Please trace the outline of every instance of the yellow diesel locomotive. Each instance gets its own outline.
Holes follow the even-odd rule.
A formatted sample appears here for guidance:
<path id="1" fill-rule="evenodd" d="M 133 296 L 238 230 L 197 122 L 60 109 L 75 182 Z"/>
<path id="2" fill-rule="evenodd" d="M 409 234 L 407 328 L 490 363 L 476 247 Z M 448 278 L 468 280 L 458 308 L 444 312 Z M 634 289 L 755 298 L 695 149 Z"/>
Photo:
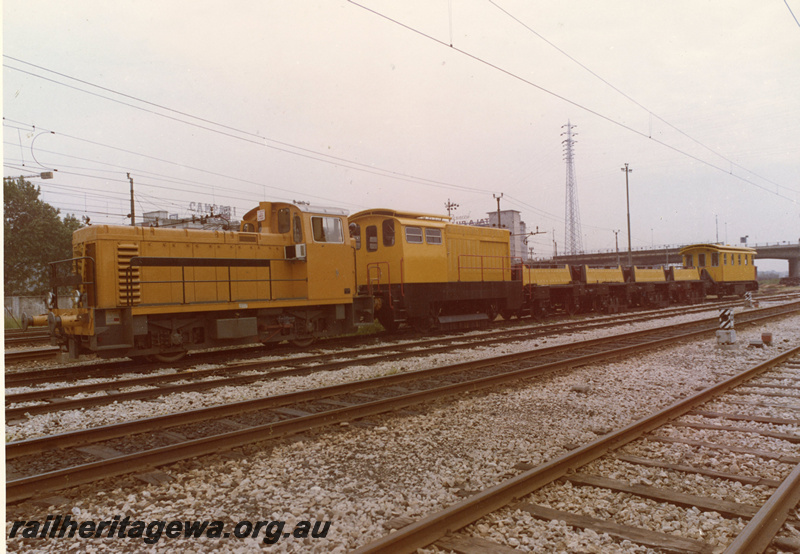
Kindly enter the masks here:
<path id="1" fill-rule="evenodd" d="M 403 323 L 423 331 L 432 328 L 453 328 L 478 325 L 495 319 L 498 313 L 514 313 L 522 308 L 521 261 L 510 257 L 510 231 L 502 229 L 451 224 L 446 216 L 405 212 L 386 209 L 372 209 L 353 214 L 349 219 L 350 232 L 354 240 L 358 293 L 375 298 L 375 315 L 386 329 L 393 330 Z"/>
<path id="2" fill-rule="evenodd" d="M 74 357 L 89 352 L 105 357 L 153 357 L 166 361 L 181 358 L 188 350 L 233 344 L 289 340 L 305 346 L 316 338 L 353 332 L 356 321 L 371 313 L 371 299 L 357 297 L 351 240 L 345 210 L 263 201 L 244 216 L 240 232 L 101 225 L 88 226 L 73 233 L 73 259 L 51 264 L 53 289 L 48 300 L 48 315 L 25 319 L 26 324 L 48 324 L 52 338 Z M 59 309 L 58 294 L 67 286 L 72 307 Z"/>

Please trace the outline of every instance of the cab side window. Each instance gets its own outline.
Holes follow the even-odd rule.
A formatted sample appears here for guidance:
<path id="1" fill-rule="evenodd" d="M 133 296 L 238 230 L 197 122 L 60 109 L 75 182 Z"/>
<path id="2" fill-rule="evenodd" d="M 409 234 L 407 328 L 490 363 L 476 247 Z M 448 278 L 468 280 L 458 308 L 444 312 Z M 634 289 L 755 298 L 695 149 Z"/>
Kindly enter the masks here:
<path id="1" fill-rule="evenodd" d="M 383 242 L 384 246 L 393 246 L 395 243 L 395 227 L 394 220 L 388 219 L 383 221 L 382 227 L 383 237 Z"/>
<path id="2" fill-rule="evenodd" d="M 311 219 L 314 242 L 343 243 L 344 239 L 341 220 L 339 218 L 327 217 L 312 217 Z"/>
<path id="3" fill-rule="evenodd" d="M 288 233 L 291 229 L 291 221 L 290 212 L 288 208 L 282 208 L 278 210 L 278 233 Z"/>
<path id="4" fill-rule="evenodd" d="M 366 229 L 367 251 L 373 252 L 378 250 L 378 245 L 377 226 L 372 225 L 367 227 Z"/>
<path id="5" fill-rule="evenodd" d="M 437 245 L 442 244 L 442 233 L 441 229 L 425 228 L 425 235 L 427 243 L 432 245 L 435 244 Z"/>
<path id="6" fill-rule="evenodd" d="M 423 236 L 422 229 L 419 227 L 407 226 L 405 229 L 406 242 L 413 244 L 421 244 L 423 241 Z"/>
<path id="7" fill-rule="evenodd" d="M 350 223 L 349 228 L 350 236 L 353 241 L 356 250 L 361 250 L 361 232 L 360 225 L 356 223 Z"/>
<path id="8" fill-rule="evenodd" d="M 299 215 L 295 214 L 293 221 L 294 222 L 293 229 L 293 238 L 295 243 L 298 244 L 303 242 L 303 238 L 302 225 L 301 219 Z"/>

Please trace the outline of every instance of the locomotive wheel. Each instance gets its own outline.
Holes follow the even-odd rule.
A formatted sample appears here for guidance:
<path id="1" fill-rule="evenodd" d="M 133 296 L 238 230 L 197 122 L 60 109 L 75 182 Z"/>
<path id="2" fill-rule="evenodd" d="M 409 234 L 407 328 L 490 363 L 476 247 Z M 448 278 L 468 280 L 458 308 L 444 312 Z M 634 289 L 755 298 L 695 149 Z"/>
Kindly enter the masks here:
<path id="1" fill-rule="evenodd" d="M 499 312 L 497 306 L 494 304 L 490 304 L 486 306 L 485 312 L 489 321 L 492 322 L 497 318 Z"/>
<path id="2" fill-rule="evenodd" d="M 168 353 L 162 354 L 156 354 L 151 357 L 158 361 L 168 363 L 175 362 L 180 360 L 187 355 L 187 351 L 181 351 L 179 352 Z"/>
<path id="3" fill-rule="evenodd" d="M 302 348 L 306 348 L 312 344 L 316 341 L 316 337 L 306 337 L 308 338 L 297 339 L 293 339 L 289 341 L 292 345 Z"/>

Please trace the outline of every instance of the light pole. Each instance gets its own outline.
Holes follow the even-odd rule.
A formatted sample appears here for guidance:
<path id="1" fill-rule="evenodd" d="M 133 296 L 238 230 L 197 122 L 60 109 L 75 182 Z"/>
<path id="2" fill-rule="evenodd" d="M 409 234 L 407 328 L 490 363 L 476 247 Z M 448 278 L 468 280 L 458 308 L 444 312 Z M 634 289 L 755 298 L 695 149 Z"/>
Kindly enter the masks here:
<path id="1" fill-rule="evenodd" d="M 624 163 L 625 167 L 620 169 L 626 173 L 626 192 L 627 214 L 628 247 L 628 265 L 632 267 L 631 235 L 630 216 L 629 190 L 628 179 L 628 174 L 633 171 L 633 170 L 628 167 L 628 163 Z"/>
<path id="2" fill-rule="evenodd" d="M 503 196 L 503 192 L 502 194 L 501 192 L 499 196 L 494 194 L 493 193 L 493 197 L 497 200 L 497 229 L 501 228 L 500 215 L 500 200 Z"/>
<path id="3" fill-rule="evenodd" d="M 615 235 L 615 246 L 617 261 L 617 266 L 621 265 L 620 262 L 619 250 L 618 243 L 618 236 L 619 230 L 613 230 L 613 231 Z"/>

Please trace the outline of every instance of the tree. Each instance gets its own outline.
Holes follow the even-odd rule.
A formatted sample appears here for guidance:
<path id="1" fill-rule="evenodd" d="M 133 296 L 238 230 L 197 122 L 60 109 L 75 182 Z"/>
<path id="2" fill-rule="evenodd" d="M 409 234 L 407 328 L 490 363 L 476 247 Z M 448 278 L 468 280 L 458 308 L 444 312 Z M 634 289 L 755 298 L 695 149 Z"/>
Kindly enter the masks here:
<path id="1" fill-rule="evenodd" d="M 22 177 L 16 179 L 6 177 L 4 181 L 4 267 L 5 276 L 4 291 L 5 296 L 18 295 L 37 295 L 46 293 L 49 288 L 49 262 L 72 257 L 72 232 L 81 227 L 81 222 L 72 215 L 68 215 L 62 220 L 59 216 L 60 211 L 40 199 L 40 188 L 33 185 Z"/>

